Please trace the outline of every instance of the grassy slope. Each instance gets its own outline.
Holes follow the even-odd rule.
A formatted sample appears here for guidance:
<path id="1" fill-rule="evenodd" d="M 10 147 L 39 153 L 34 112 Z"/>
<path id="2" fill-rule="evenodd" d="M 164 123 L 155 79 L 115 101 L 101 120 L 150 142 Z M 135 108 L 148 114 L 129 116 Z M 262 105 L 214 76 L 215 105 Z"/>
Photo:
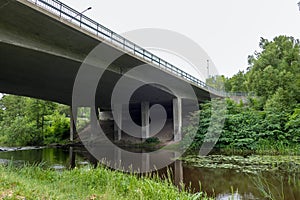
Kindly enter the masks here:
<path id="1" fill-rule="evenodd" d="M 180 191 L 168 181 L 163 181 L 146 178 L 137 178 L 136 176 L 125 174 L 107 169 L 102 167 L 95 169 L 84 168 L 64 171 L 60 173 L 52 170 L 46 170 L 39 167 L 31 167 L 27 166 L 20 168 L 0 166 L 0 199 L 69 199 L 132 199 L 157 199 L 161 200 L 166 199 L 208 199 L 204 197 L 202 198 L 200 193 L 193 195 L 185 191 L 178 192 Z"/>

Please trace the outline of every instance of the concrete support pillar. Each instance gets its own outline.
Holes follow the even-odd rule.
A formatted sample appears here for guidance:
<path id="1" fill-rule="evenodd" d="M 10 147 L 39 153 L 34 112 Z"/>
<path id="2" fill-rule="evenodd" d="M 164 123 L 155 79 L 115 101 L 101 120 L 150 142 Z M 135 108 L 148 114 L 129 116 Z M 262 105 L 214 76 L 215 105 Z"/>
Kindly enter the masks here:
<path id="1" fill-rule="evenodd" d="M 77 115 L 77 107 L 73 108 L 75 107 L 70 107 L 70 141 L 74 141 L 74 138 L 77 133 L 76 127 Z"/>
<path id="2" fill-rule="evenodd" d="M 177 187 L 179 187 L 179 189 L 183 189 L 180 187 L 182 186 L 183 178 L 183 170 L 182 161 L 178 160 L 177 159 L 174 163 L 174 182 Z"/>
<path id="3" fill-rule="evenodd" d="M 150 133 L 150 128 L 149 124 L 150 120 L 149 102 L 142 102 L 141 105 L 141 120 L 142 124 L 141 122 L 142 128 L 142 141 L 145 141 L 148 137 L 149 139 Z"/>
<path id="4" fill-rule="evenodd" d="M 73 148 L 74 147 L 69 147 L 69 167 L 70 169 L 74 169 L 76 165 L 75 164 L 75 158 L 76 160 L 75 155 Z"/>
<path id="5" fill-rule="evenodd" d="M 174 134 L 174 141 L 176 142 L 181 140 L 182 138 L 182 99 L 180 98 L 177 98 L 173 99 L 173 116 Z"/>
<path id="6" fill-rule="evenodd" d="M 122 128 L 122 105 L 118 104 L 119 105 L 114 105 L 114 108 L 113 106 L 114 111 L 117 116 L 114 116 L 114 139 L 115 141 L 119 141 L 121 140 Z"/>
<path id="7" fill-rule="evenodd" d="M 114 165 L 115 163 L 115 168 L 117 168 L 121 169 L 122 167 L 122 154 L 120 149 L 118 148 L 114 148 L 114 158 L 115 162 Z"/>
<path id="8" fill-rule="evenodd" d="M 150 154 L 146 153 L 142 153 L 142 167 L 141 171 L 144 172 L 149 172 L 150 170 Z"/>
<path id="9" fill-rule="evenodd" d="M 91 107 L 90 110 L 90 115 L 91 131 L 91 137 L 92 141 L 94 139 L 96 139 L 97 135 L 97 131 L 98 115 L 98 109 L 97 109 L 93 107 Z"/>

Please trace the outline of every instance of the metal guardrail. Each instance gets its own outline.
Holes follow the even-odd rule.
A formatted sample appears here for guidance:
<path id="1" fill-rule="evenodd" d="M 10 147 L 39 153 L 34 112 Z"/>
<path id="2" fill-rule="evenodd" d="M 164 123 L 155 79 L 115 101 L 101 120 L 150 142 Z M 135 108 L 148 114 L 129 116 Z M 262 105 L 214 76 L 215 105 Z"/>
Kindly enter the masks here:
<path id="1" fill-rule="evenodd" d="M 226 95 L 226 97 L 242 97 L 253 96 L 253 94 L 252 93 L 240 92 L 227 92 Z"/>
<path id="2" fill-rule="evenodd" d="M 26 0 L 64 19 L 97 36 L 103 39 L 111 44 L 115 45 L 122 49 L 127 53 L 132 54 L 140 58 L 157 66 L 162 69 L 170 72 L 190 82 L 195 84 L 200 87 L 206 89 L 215 94 L 221 96 L 227 96 L 226 92 L 217 90 L 209 86 L 204 82 L 193 76 L 176 67 L 168 62 L 158 57 L 141 47 L 137 45 L 116 33 L 107 28 L 70 7 L 63 3 L 57 0 Z"/>

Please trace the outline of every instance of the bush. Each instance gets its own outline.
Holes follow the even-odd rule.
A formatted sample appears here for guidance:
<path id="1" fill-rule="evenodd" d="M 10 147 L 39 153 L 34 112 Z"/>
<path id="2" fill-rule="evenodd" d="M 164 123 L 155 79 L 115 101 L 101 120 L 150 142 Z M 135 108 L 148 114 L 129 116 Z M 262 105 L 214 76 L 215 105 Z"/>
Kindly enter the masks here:
<path id="1" fill-rule="evenodd" d="M 230 100 L 226 101 L 227 106 L 226 119 L 219 139 L 215 147 L 220 148 L 231 148 L 243 150 L 254 150 L 261 149 L 263 144 L 268 144 L 273 146 L 282 148 L 284 146 L 295 146 L 299 145 L 300 137 L 300 109 L 294 109 L 293 115 L 286 111 L 270 110 L 265 111 L 257 110 L 250 105 L 237 104 Z M 216 120 L 212 115 L 212 103 L 210 102 L 201 105 L 201 111 L 194 113 L 193 117 L 199 119 L 199 125 L 192 124 L 184 130 L 184 135 L 182 143 L 183 146 L 192 143 L 190 147 L 192 149 L 199 149 L 203 143 L 203 141 L 209 129 L 213 130 L 216 128 L 213 122 Z M 252 98 L 252 102 L 256 102 L 256 100 Z"/>
<path id="2" fill-rule="evenodd" d="M 45 131 L 44 143 L 46 144 L 53 143 L 61 142 L 63 140 L 67 139 L 69 135 L 70 125 L 69 118 L 68 118 L 63 114 L 64 115 L 61 114 L 57 111 L 55 111 L 53 115 L 47 116 L 48 126 Z"/>
<path id="3" fill-rule="evenodd" d="M 29 120 L 25 117 L 18 117 L 9 125 L 11 126 L 5 126 L 2 131 L 3 131 L 4 138 L 4 143 L 10 146 L 18 146 L 35 145 L 39 144 L 42 139 L 41 132 L 35 128 L 35 125 L 28 121 Z"/>
<path id="4" fill-rule="evenodd" d="M 145 141 L 145 143 L 150 144 L 156 144 L 160 143 L 160 142 L 159 138 L 155 137 L 149 137 L 151 138 L 147 138 Z"/>

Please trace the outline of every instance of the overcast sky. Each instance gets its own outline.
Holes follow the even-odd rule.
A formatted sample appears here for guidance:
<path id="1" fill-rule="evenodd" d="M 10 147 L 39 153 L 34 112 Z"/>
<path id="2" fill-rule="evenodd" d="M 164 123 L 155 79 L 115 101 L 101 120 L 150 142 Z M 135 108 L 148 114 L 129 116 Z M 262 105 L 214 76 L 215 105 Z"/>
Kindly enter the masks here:
<path id="1" fill-rule="evenodd" d="M 149 1 L 133 0 L 109 0 L 104 1 L 98 0 L 61 0 L 65 3 L 79 11 L 83 10 L 90 6 L 93 8 L 84 14 L 88 16 L 116 32 L 121 33 L 135 29 L 144 28 L 159 28 L 168 29 L 183 34 L 198 43 L 208 54 L 216 66 L 220 74 L 231 76 L 240 70 L 245 70 L 247 67 L 247 56 L 259 49 L 258 44 L 261 36 L 270 40 L 281 34 L 300 38 L 300 13 L 297 4 L 298 0 L 191 0 L 187 1 L 169 0 L 153 0 Z"/>
<path id="2" fill-rule="evenodd" d="M 183 34 L 198 43 L 208 54 L 216 66 L 220 74 L 231 76 L 240 70 L 245 70 L 247 66 L 247 56 L 251 54 L 256 50 L 259 50 L 258 45 L 260 37 L 271 39 L 278 35 L 282 34 L 295 37 L 300 39 L 300 14 L 297 4 L 298 0 L 191 0 L 187 1 L 169 0 L 153 0 L 149 1 L 133 0 L 104 0 L 62 0 L 63 2 L 79 11 L 83 10 L 90 6 L 93 8 L 84 14 L 88 16 L 118 33 L 122 33 L 128 31 L 141 28 L 159 28 L 168 29 Z"/>

